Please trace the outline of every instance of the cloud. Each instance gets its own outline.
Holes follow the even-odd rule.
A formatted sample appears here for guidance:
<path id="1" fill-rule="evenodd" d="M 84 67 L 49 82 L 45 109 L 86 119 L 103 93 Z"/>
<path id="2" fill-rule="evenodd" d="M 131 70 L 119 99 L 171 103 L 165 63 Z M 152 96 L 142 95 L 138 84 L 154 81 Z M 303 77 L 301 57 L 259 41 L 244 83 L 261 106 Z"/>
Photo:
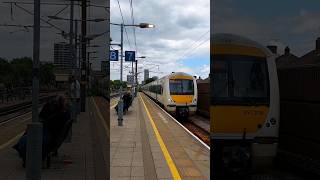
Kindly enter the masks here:
<path id="1" fill-rule="evenodd" d="M 134 1 L 133 0 L 135 23 L 147 22 L 155 24 L 155 29 L 144 29 L 136 28 L 136 36 L 138 56 L 147 56 L 148 58 L 141 60 L 140 66 L 145 69 L 149 68 L 152 72 L 149 73 L 161 77 L 172 72 L 182 71 L 195 72 L 190 70 L 191 67 L 185 65 L 184 60 L 192 56 L 203 57 L 207 56 L 206 60 L 209 65 L 209 43 L 206 43 L 199 47 L 192 53 L 184 58 L 183 56 L 187 51 L 191 44 L 195 42 L 200 36 L 209 30 L 210 26 L 210 15 L 209 0 L 200 0 L 196 1 L 188 0 L 160 0 L 162 1 L 152 0 L 144 1 L 138 0 Z M 120 23 L 123 21 L 119 11 L 117 0 L 111 0 L 111 22 Z M 134 44 L 133 31 L 131 27 L 126 28 L 128 36 L 124 32 L 124 49 L 131 49 L 136 50 Z M 125 24 L 131 24 L 130 7 L 128 1 L 120 1 Z M 111 26 L 111 36 L 114 42 L 120 42 L 120 36 L 119 27 L 115 26 Z M 118 78 L 120 73 L 115 70 L 111 73 L 111 78 Z M 209 34 L 208 32 L 204 38 L 209 38 Z M 129 39 L 131 46 L 128 44 L 127 39 Z M 115 67 L 116 69 L 119 63 L 116 63 Z M 155 65 L 159 65 L 159 71 L 157 68 Z M 139 75 L 143 78 L 143 72 Z M 127 69 L 124 74 L 128 73 Z M 154 64 L 153 66 L 147 64 Z"/>
<path id="2" fill-rule="evenodd" d="M 274 44 L 279 46 L 279 52 L 282 53 L 285 46 L 290 46 L 293 53 L 300 56 L 314 49 L 314 42 L 316 37 L 320 35 L 320 25 L 318 25 L 320 17 L 320 13 L 316 11 L 312 11 L 307 5 L 299 5 L 299 7 L 289 7 L 287 6 L 282 8 L 277 7 L 276 9 L 288 8 L 288 11 L 283 11 L 279 12 L 276 10 L 270 12 L 270 14 L 263 14 L 256 10 L 252 11 L 253 8 L 260 8 L 262 7 L 244 6 L 240 5 L 231 0 L 217 0 L 212 8 L 213 14 L 213 18 L 211 18 L 211 24 L 213 29 L 212 33 L 232 33 L 244 36 L 259 42 L 264 45 Z M 276 3 L 275 1 L 269 1 L 264 8 L 274 7 Z"/>

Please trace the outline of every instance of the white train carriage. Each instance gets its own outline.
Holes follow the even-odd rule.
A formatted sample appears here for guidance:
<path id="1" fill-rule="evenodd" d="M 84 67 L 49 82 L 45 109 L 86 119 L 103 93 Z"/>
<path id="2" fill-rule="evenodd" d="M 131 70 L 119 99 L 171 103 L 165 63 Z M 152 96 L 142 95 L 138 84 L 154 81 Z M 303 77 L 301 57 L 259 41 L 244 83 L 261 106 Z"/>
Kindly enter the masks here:
<path id="1" fill-rule="evenodd" d="M 142 87 L 142 91 L 150 97 L 161 104 L 165 110 L 166 110 L 170 113 L 179 117 L 187 117 L 196 113 L 197 107 L 197 86 L 196 79 L 192 76 L 188 74 L 180 72 L 173 72 L 173 73 L 147 84 Z"/>
<path id="2" fill-rule="evenodd" d="M 279 118 L 279 91 L 276 65 L 275 60 L 276 55 L 272 54 L 267 48 L 258 43 L 247 38 L 232 34 L 214 34 L 211 38 L 211 57 L 210 80 L 212 97 L 210 110 L 211 128 L 211 142 L 215 148 L 213 151 L 213 166 L 222 166 L 221 164 L 216 165 L 215 162 L 221 162 L 220 158 L 227 159 L 220 154 L 227 156 L 229 150 L 229 155 L 240 162 L 245 162 L 246 158 L 252 161 L 252 164 L 257 164 L 258 162 L 271 163 L 276 155 L 278 142 Z M 240 147 L 246 147 L 246 152 Z M 235 152 L 242 152 L 240 153 L 230 153 L 230 151 Z"/>

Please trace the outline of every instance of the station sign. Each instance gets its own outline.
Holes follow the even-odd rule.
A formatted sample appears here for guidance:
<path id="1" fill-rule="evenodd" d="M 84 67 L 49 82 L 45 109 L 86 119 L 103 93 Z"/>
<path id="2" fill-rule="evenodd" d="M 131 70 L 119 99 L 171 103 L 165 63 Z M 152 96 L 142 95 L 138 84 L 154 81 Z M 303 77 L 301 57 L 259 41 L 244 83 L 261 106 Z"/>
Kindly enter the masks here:
<path id="1" fill-rule="evenodd" d="M 109 56 L 111 57 L 109 57 L 110 61 L 118 61 L 118 54 L 119 54 L 118 50 L 110 50 Z"/>
<path id="2" fill-rule="evenodd" d="M 129 84 L 133 85 L 134 83 L 134 75 L 127 75 L 127 80 L 128 84 Z"/>
<path id="3" fill-rule="evenodd" d="M 135 51 L 125 51 L 125 61 L 128 61 L 135 62 Z"/>

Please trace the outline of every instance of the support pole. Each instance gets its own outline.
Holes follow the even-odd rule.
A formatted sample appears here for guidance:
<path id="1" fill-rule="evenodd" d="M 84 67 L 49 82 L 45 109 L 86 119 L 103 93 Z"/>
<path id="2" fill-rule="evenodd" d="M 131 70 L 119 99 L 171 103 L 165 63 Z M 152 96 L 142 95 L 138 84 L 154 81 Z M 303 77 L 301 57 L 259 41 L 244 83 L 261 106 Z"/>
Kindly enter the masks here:
<path id="1" fill-rule="evenodd" d="M 74 1 L 72 0 L 70 0 L 70 22 L 69 39 L 70 48 L 72 59 L 72 63 L 73 75 L 75 75 L 74 72 L 76 63 L 75 59 L 73 43 L 74 34 L 73 30 L 73 26 L 74 12 Z"/>
<path id="2" fill-rule="evenodd" d="M 26 166 L 26 180 L 41 180 L 42 156 L 42 123 L 39 122 L 39 111 L 38 113 L 39 102 L 38 98 L 39 94 L 39 73 L 40 39 L 40 0 L 34 0 L 34 15 L 33 38 L 33 76 L 32 99 L 32 123 L 28 125 L 27 130 L 27 143 Z"/>
<path id="3" fill-rule="evenodd" d="M 137 97 L 138 85 L 138 77 L 137 79 L 138 75 L 138 59 L 136 59 L 135 62 L 135 97 Z"/>
<path id="4" fill-rule="evenodd" d="M 86 106 L 86 66 L 86 27 L 86 9 L 87 7 L 86 0 L 82 0 L 81 9 L 82 7 L 82 17 L 81 28 L 82 34 L 81 32 L 82 37 L 82 41 L 81 39 L 82 45 L 82 50 L 81 55 L 82 53 L 81 62 L 81 81 L 80 86 L 81 92 L 80 97 L 81 95 L 81 112 L 85 112 Z"/>
<path id="5" fill-rule="evenodd" d="M 132 97 L 134 97 L 134 83 L 135 85 L 134 81 L 135 77 L 134 79 L 135 76 L 134 71 L 134 63 L 133 60 L 131 66 L 132 64 L 132 71 L 131 69 L 132 73 L 132 80 L 133 80 L 132 84 L 132 88 L 131 93 Z"/>
<path id="6" fill-rule="evenodd" d="M 120 99 L 118 105 L 118 126 L 122 126 L 123 124 L 123 103 L 122 96 L 123 92 L 121 91 L 123 91 L 122 87 L 123 77 L 122 79 L 123 75 L 123 30 L 124 26 L 125 25 L 121 24 L 121 45 L 120 60 L 121 58 L 120 63 Z"/>

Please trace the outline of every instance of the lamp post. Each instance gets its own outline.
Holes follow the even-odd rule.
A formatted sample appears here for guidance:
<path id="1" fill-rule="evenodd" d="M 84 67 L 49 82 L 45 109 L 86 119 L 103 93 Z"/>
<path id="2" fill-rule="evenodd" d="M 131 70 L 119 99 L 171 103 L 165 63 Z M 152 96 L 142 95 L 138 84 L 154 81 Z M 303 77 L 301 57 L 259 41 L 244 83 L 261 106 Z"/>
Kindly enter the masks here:
<path id="1" fill-rule="evenodd" d="M 47 16 L 48 18 L 56 20 L 60 20 L 71 21 L 70 24 L 70 29 L 71 27 L 71 22 L 75 20 L 76 23 L 80 21 L 81 23 L 81 29 L 82 33 L 81 34 L 81 46 L 82 60 L 79 66 L 80 66 L 80 70 L 81 82 L 80 86 L 81 92 L 81 99 L 80 97 L 81 103 L 81 111 L 85 113 L 86 101 L 86 87 L 88 82 L 86 80 L 88 79 L 87 70 L 86 56 L 87 54 L 86 52 L 87 42 L 103 35 L 107 33 L 108 32 L 104 32 L 99 34 L 87 35 L 86 28 L 87 28 L 86 23 L 87 22 L 101 22 L 106 21 L 109 19 L 101 18 L 91 19 L 87 19 L 86 14 L 86 10 L 87 6 L 85 0 L 82 0 L 82 6 L 81 4 L 82 10 L 82 16 L 81 20 L 77 19 L 73 19 L 73 17 L 69 19 L 56 16 Z M 72 41 L 73 34 L 71 30 L 69 36 L 70 37 L 70 41 Z M 76 53 L 72 53 L 74 58 Z M 77 23 L 75 26 L 77 32 Z M 65 35 L 63 31 L 61 35 Z"/>
<path id="2" fill-rule="evenodd" d="M 109 23 L 112 25 L 120 26 L 121 34 L 121 39 L 120 48 L 121 46 L 120 55 L 120 85 L 121 83 L 120 90 L 120 99 L 118 103 L 118 126 L 122 126 L 123 125 L 122 120 L 123 122 L 123 103 L 122 96 L 123 90 L 122 90 L 123 72 L 123 30 L 125 26 L 130 26 L 142 28 L 154 28 L 155 26 L 155 25 L 147 23 L 134 24 L 128 25 L 130 24 L 126 24 L 120 23 L 122 24 L 113 23 Z"/>
<path id="3" fill-rule="evenodd" d="M 41 180 L 42 150 L 42 123 L 39 122 L 39 115 L 38 111 L 39 105 L 39 98 L 38 100 L 39 92 L 39 73 L 40 57 L 39 59 L 40 53 L 40 0 L 34 0 L 34 16 L 33 39 L 33 70 L 32 77 L 33 75 L 32 92 L 32 123 L 28 124 L 27 139 L 26 166 L 26 180 Z"/>

